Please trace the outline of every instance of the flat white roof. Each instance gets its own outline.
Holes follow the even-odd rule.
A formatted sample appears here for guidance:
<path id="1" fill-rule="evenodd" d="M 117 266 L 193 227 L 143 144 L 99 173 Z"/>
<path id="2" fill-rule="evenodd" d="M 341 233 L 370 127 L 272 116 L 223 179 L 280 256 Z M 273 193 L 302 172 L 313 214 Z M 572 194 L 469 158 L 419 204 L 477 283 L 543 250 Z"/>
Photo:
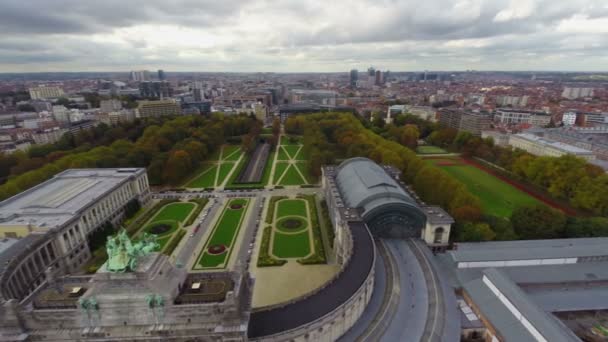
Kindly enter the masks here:
<path id="1" fill-rule="evenodd" d="M 23 225 L 30 224 L 36 227 L 50 229 L 65 224 L 84 209 L 125 182 L 131 177 L 146 172 L 143 168 L 110 168 L 108 169 L 72 169 L 61 172 L 52 178 L 4 201 L 0 202 L 0 225 Z"/>
<path id="2" fill-rule="evenodd" d="M 515 136 L 544 145 L 570 153 L 575 154 L 593 154 L 591 151 L 571 145 L 551 140 L 534 135 L 526 133 L 520 133 L 515 135 Z"/>

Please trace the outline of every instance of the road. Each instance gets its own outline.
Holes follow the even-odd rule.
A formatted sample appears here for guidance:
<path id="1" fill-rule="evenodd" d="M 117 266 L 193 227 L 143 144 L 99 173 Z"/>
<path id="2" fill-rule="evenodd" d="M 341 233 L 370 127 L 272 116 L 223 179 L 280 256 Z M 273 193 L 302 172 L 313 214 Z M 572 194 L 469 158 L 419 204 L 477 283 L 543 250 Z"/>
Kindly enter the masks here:
<path id="1" fill-rule="evenodd" d="M 433 268 L 429 259 L 428 248 L 421 240 L 409 239 L 407 243 L 417 259 L 423 271 L 427 286 L 428 300 L 428 314 L 421 341 L 442 341 L 443 329 L 445 322 L 445 307 L 443 295 L 435 269 Z M 424 249 L 428 251 L 426 253 Z"/>
<path id="2" fill-rule="evenodd" d="M 217 199 L 210 199 L 210 201 L 200 214 L 209 211 L 206 217 L 200 225 L 200 229 L 191 237 L 190 235 L 194 228 L 191 228 L 184 238 L 188 240 L 182 245 L 176 258 L 176 264 L 179 265 L 187 266 L 190 259 L 197 256 L 198 250 L 197 248 L 200 241 L 205 234 L 207 230 L 212 228 L 211 224 L 219 209 L 221 209 L 222 205 L 221 201 Z M 194 221 L 198 224 L 199 217 Z"/>

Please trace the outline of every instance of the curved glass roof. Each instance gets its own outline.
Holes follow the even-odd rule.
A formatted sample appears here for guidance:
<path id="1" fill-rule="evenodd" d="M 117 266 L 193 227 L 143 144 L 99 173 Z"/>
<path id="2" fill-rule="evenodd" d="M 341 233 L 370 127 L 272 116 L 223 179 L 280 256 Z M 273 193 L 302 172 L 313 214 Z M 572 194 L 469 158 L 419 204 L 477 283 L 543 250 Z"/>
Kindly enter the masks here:
<path id="1" fill-rule="evenodd" d="M 416 203 L 397 183 L 384 169 L 370 159 L 364 158 L 353 158 L 345 161 L 339 165 L 336 178 L 336 182 L 346 206 L 353 208 L 361 208 L 362 212 L 361 216 L 365 219 L 367 215 L 376 209 L 386 205 L 402 204 L 419 210 Z"/>

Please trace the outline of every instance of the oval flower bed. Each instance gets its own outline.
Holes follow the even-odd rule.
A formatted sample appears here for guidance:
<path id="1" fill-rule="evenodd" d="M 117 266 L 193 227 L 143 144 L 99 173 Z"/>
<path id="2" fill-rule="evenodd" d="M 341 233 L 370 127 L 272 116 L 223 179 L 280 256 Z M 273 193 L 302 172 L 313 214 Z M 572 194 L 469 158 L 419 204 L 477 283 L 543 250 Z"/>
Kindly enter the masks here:
<path id="1" fill-rule="evenodd" d="M 222 254 L 227 251 L 225 250 L 227 249 L 225 245 L 221 244 L 222 245 L 215 245 L 208 247 L 208 248 L 207 252 L 212 255 L 218 255 Z"/>

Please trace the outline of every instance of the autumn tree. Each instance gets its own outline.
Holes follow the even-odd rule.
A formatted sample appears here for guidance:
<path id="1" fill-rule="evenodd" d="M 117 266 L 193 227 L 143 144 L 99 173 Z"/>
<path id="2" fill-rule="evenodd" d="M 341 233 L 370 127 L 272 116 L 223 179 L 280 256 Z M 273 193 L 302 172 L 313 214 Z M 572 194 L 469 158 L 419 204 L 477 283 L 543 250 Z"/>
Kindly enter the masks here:
<path id="1" fill-rule="evenodd" d="M 512 223 L 514 231 L 521 239 L 548 239 L 563 237 L 566 220 L 565 215 L 561 212 L 551 208 L 543 204 L 538 204 L 529 206 L 523 206 L 515 209 L 512 214 L 510 219 Z"/>

